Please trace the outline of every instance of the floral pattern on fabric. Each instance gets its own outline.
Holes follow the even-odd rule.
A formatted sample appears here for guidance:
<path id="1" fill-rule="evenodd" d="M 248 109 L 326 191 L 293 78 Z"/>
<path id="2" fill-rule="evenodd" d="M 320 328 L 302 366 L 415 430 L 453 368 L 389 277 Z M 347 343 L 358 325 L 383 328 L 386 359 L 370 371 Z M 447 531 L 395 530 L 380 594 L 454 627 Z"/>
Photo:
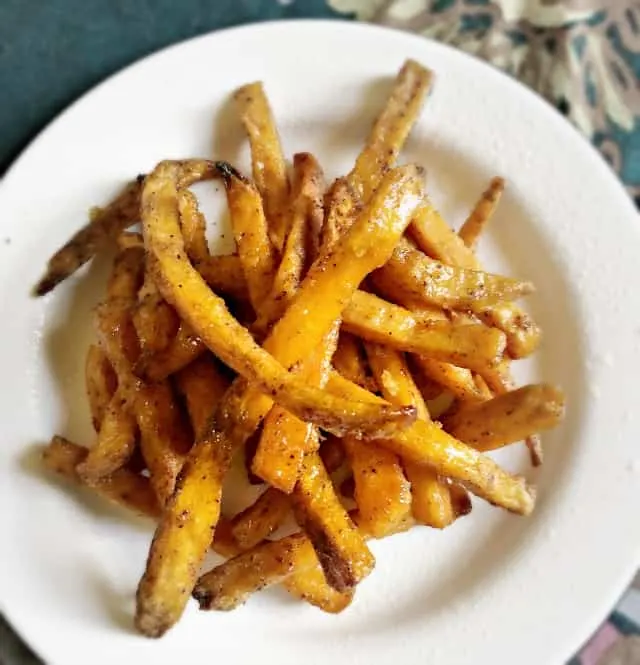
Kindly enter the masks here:
<path id="1" fill-rule="evenodd" d="M 331 7 L 360 19 L 403 29 L 450 44 L 484 59 L 525 83 L 557 106 L 602 152 L 640 205 L 640 2 L 617 0 L 329 0 Z"/>

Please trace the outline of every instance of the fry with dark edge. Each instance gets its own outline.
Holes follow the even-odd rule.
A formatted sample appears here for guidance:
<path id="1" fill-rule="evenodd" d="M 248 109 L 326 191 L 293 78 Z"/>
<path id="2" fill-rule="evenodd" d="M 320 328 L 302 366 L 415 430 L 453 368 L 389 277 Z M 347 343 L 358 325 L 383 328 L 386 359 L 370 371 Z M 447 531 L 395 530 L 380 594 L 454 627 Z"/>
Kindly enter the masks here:
<path id="1" fill-rule="evenodd" d="M 504 179 L 499 177 L 493 177 L 488 186 L 459 230 L 458 235 L 462 239 L 466 246 L 473 250 L 477 244 L 477 240 L 492 217 L 498 205 L 503 193 L 505 185 Z"/>
<path id="2" fill-rule="evenodd" d="M 126 186 L 119 195 L 104 208 L 97 208 L 92 211 L 90 222 L 73 236 L 70 240 L 49 259 L 45 274 L 34 289 L 34 294 L 38 296 L 44 295 L 54 289 L 57 285 L 75 272 L 96 254 L 117 238 L 120 232 L 139 221 L 140 195 L 144 176 L 140 175 Z"/>

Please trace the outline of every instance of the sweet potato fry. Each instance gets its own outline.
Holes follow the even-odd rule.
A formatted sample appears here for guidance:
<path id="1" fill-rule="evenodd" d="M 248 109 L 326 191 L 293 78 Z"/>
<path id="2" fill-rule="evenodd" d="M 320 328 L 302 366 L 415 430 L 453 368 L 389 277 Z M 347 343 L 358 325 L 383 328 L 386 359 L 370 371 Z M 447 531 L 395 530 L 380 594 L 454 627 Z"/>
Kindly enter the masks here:
<path id="1" fill-rule="evenodd" d="M 160 513 L 160 507 L 149 481 L 145 478 L 124 468 L 119 469 L 110 475 L 89 483 L 84 483 L 75 470 L 86 458 L 88 450 L 69 441 L 59 436 L 54 436 L 51 442 L 43 451 L 43 460 L 47 468 L 74 482 L 87 485 L 98 494 L 113 502 L 142 515 L 157 518 Z"/>
<path id="2" fill-rule="evenodd" d="M 249 297 L 248 289 L 240 259 L 236 254 L 211 256 L 204 260 L 198 262 L 194 265 L 202 277 L 214 292 L 243 301 L 248 301 Z"/>
<path id="3" fill-rule="evenodd" d="M 380 439 L 379 443 L 394 452 L 407 461 L 431 467 L 439 476 L 449 478 L 466 487 L 475 494 L 491 503 L 518 514 L 527 515 L 532 512 L 535 502 L 535 492 L 522 477 L 512 475 L 506 472 L 491 459 L 457 440 L 442 429 L 435 423 L 417 419 L 412 426 L 385 439 Z M 336 373 L 331 373 L 326 387 L 335 394 L 348 395 L 373 402 L 380 400 L 377 396 L 345 380 Z"/>
<path id="4" fill-rule="evenodd" d="M 231 521 L 231 533 L 241 550 L 249 550 L 268 537 L 279 528 L 291 509 L 291 505 L 289 497 L 273 487 L 269 487 L 261 494 L 256 501 L 234 517 Z"/>
<path id="5" fill-rule="evenodd" d="M 138 587 L 135 624 L 140 632 L 150 637 L 158 637 L 165 633 L 180 617 L 195 584 L 200 566 L 213 539 L 215 526 L 220 516 L 220 498 L 222 483 L 232 455 L 232 448 L 227 438 L 212 429 L 207 437 L 196 443 L 186 461 L 176 485 L 176 490 L 167 503 L 152 542 L 145 571 Z"/>
<path id="6" fill-rule="evenodd" d="M 275 122 L 262 83 L 256 82 L 240 87 L 234 95 L 242 123 L 248 136 L 251 148 L 253 179 L 264 201 L 266 216 L 270 225 L 270 235 L 272 243 L 279 252 L 282 248 L 288 231 L 287 206 L 289 187 L 285 162 Z"/>
<path id="7" fill-rule="evenodd" d="M 465 221 L 458 232 L 459 237 L 462 239 L 466 246 L 474 250 L 478 239 L 481 234 L 493 215 L 503 193 L 505 185 L 504 179 L 499 177 L 494 177 Z"/>
<path id="8" fill-rule="evenodd" d="M 296 533 L 276 541 L 266 541 L 252 549 L 237 556 L 218 566 L 198 579 L 192 595 L 198 602 L 201 610 L 231 610 L 244 603 L 253 592 L 282 581 L 295 570 L 301 571 L 311 568 L 317 560 L 309 539 L 301 533 Z"/>
<path id="9" fill-rule="evenodd" d="M 185 399 L 188 413 L 194 433 L 198 437 L 204 432 L 209 420 L 214 413 L 217 406 L 222 399 L 229 385 L 229 381 L 220 368 L 217 362 L 209 353 L 204 353 L 175 375 L 177 388 Z"/>
<path id="10" fill-rule="evenodd" d="M 427 305 L 434 305 L 448 309 L 458 309 L 482 312 L 489 306 L 519 298 L 532 293 L 534 289 L 531 283 L 469 269 L 448 265 L 430 258 L 415 248 L 406 240 L 401 240 L 388 263 L 373 274 L 372 279 L 376 287 L 383 293 L 395 299 Z"/>
<path id="11" fill-rule="evenodd" d="M 349 305 L 343 312 L 343 328 L 366 340 L 390 346 L 400 350 L 416 353 L 435 359 L 478 370 L 494 365 L 501 359 L 505 344 L 504 334 L 497 330 L 481 325 L 469 325 L 453 323 L 447 320 L 435 321 L 430 317 L 421 317 L 400 306 L 393 304 L 366 292 L 360 290 L 355 292 Z"/>
<path id="12" fill-rule="evenodd" d="M 481 270 L 481 265 L 475 254 L 449 226 L 433 206 L 424 204 L 414 218 L 409 230 L 418 247 L 429 256 L 450 265 L 476 270 Z M 512 358 L 520 358 L 531 354 L 539 345 L 541 334 L 540 329 L 531 318 L 516 305 L 512 303 L 500 303 L 478 312 L 485 323 L 500 328 L 507 336 L 507 349 Z"/>
<path id="13" fill-rule="evenodd" d="M 410 502 L 412 516 L 420 523 L 442 529 L 452 523 L 456 517 L 449 486 L 439 478 L 433 469 L 405 461 L 405 470 L 411 485 Z M 374 376 L 384 397 L 390 401 L 402 404 L 410 404 L 416 407 L 419 419 L 430 422 L 430 413 L 414 380 L 404 357 L 401 353 L 387 347 L 369 344 L 367 348 L 367 353 Z M 363 511 L 356 493 L 356 501 L 362 517 Z M 408 515 L 404 514 L 396 522 L 396 526 Z M 356 492 L 358 487 L 356 476 Z"/>
<path id="14" fill-rule="evenodd" d="M 178 200 L 178 206 L 180 218 L 180 223 L 185 245 L 185 250 L 189 258 L 193 263 L 197 263 L 205 261 L 209 258 L 210 253 L 206 236 L 206 221 L 203 214 L 200 212 L 196 196 L 189 189 L 183 189 L 179 191 Z"/>
<path id="15" fill-rule="evenodd" d="M 478 404 L 465 406 L 443 421 L 444 428 L 455 437 L 481 451 L 490 451 L 523 439 L 532 434 L 557 426 L 564 414 L 564 397 L 560 390 L 547 384 L 531 384 Z"/>
<path id="16" fill-rule="evenodd" d="M 95 430 L 99 430 L 110 401 L 117 387 L 117 378 L 108 359 L 101 348 L 96 345 L 91 345 L 86 356 L 85 369 L 85 376 L 86 388 L 93 425 Z"/>
<path id="17" fill-rule="evenodd" d="M 257 189 L 227 162 L 217 162 L 218 169 L 222 175 L 225 186 L 233 231 L 241 263 L 249 291 L 250 301 L 257 312 L 271 289 L 277 268 L 277 257 L 268 235 L 268 226 L 263 210 L 261 197 Z"/>
<path id="18" fill-rule="evenodd" d="M 351 224 L 362 203 L 367 201 L 377 188 L 385 172 L 393 166 L 419 113 L 431 85 L 432 73 L 414 61 L 407 60 L 396 77 L 391 93 L 375 122 L 363 149 L 357 158 L 354 167 L 346 177 L 338 179 L 330 189 L 326 198 L 327 213 L 322 235 L 324 246 L 331 247 Z"/>
<path id="19" fill-rule="evenodd" d="M 328 584 L 338 591 L 344 591 L 356 585 L 371 572 L 375 564 L 375 560 L 361 535 L 342 506 L 335 492 L 330 478 L 317 452 L 309 453 L 304 458 L 300 478 L 292 496 L 294 511 L 297 521 L 312 543 Z"/>
<path id="20" fill-rule="evenodd" d="M 283 585 L 290 594 L 328 613 L 336 614 L 347 608 L 353 600 L 355 590 L 351 588 L 341 592 L 337 591 L 327 584 L 322 567 L 317 563 L 312 567 L 300 570 L 297 565 L 292 573 L 284 579 Z"/>
<path id="21" fill-rule="evenodd" d="M 97 208 L 92 211 L 90 222 L 79 231 L 60 249 L 48 261 L 46 272 L 34 290 L 34 294 L 40 296 L 49 292 L 65 279 L 71 275 L 111 242 L 115 240 L 121 231 L 139 221 L 140 195 L 144 176 L 138 176 L 136 180 L 129 183 L 116 198 L 104 208 Z"/>
<path id="22" fill-rule="evenodd" d="M 473 375 L 469 369 L 458 367 L 449 363 L 445 363 L 434 359 L 416 355 L 414 358 L 415 363 L 424 374 L 426 376 L 431 379 L 450 392 L 457 399 L 463 402 L 472 401 L 481 401 L 483 397 L 476 384 Z"/>
<path id="23" fill-rule="evenodd" d="M 340 433 L 350 429 L 376 433 L 413 417 L 409 412 L 382 406 L 378 412 L 372 412 L 371 405 L 343 404 L 284 370 L 282 364 L 273 359 L 274 340 L 283 338 L 272 333 L 262 349 L 256 345 L 250 334 L 228 312 L 223 301 L 212 293 L 186 258 L 176 216 L 175 200 L 178 184 L 186 179 L 182 171 L 202 171 L 215 166 L 163 161 L 146 180 L 142 198 L 142 216 L 145 241 L 157 260 L 159 273 L 157 281 L 164 296 L 218 357 L 256 385 L 256 391 L 266 392 L 288 409 L 305 419 L 313 419 L 324 428 Z M 354 278 L 361 280 L 363 270 L 387 257 L 388 251 L 371 251 L 357 261 L 345 260 L 356 249 L 361 252 L 360 238 L 370 227 L 370 219 L 384 208 L 386 239 L 395 239 L 407 223 L 417 199 L 414 170 L 409 167 L 388 174 L 386 187 L 381 187 L 374 200 L 376 204 L 362 219 L 350 243 L 346 243 L 332 262 L 340 267 L 347 283 L 347 298 L 343 287 L 331 301 L 336 306 L 322 309 L 324 317 L 308 317 L 301 312 L 310 296 L 316 301 L 324 286 L 331 287 L 338 268 L 327 270 L 325 264 L 319 265 L 306 290 L 303 286 L 288 311 L 295 322 L 308 321 L 307 325 L 297 326 L 295 338 L 287 335 L 286 348 L 297 355 L 294 362 L 302 357 L 302 348 L 297 344 L 298 338 L 304 340 L 304 349 L 308 348 L 310 334 L 317 340 L 338 316 L 354 287 Z M 397 214 L 388 214 L 389 197 L 405 201 Z M 330 316 L 329 322 L 318 328 L 318 319 L 326 320 Z M 377 238 L 376 247 L 387 244 Z"/>
<path id="24" fill-rule="evenodd" d="M 364 349 L 359 339 L 345 330 L 343 318 L 343 325 L 340 334 L 338 345 L 332 359 L 333 366 L 337 372 L 347 379 L 369 390 L 375 390 L 375 384 L 371 376 L 366 372 L 367 368 L 364 361 Z M 345 312 L 352 307 L 350 304 Z M 361 293 L 357 290 L 356 294 Z"/>

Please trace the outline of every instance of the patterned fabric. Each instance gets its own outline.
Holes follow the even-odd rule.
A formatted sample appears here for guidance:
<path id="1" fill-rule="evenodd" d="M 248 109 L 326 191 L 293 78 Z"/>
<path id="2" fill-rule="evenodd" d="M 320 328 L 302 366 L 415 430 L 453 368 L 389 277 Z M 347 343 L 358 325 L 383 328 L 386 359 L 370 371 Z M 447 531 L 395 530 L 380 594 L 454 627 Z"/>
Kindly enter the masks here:
<path id="1" fill-rule="evenodd" d="M 0 88 L 12 103 L 0 105 L 0 173 L 27 139 L 72 99 L 105 76 L 147 53 L 184 38 L 226 26 L 276 18 L 342 16 L 394 26 L 446 42 L 490 61 L 541 93 L 570 118 L 604 154 L 640 205 L 640 2 L 625 0 L 406 0 L 325 0 L 279 0 L 186 0 L 176 3 L 171 0 L 59 0 L 54 3 L 41 3 L 36 0 L 4 0 L 0 5 Z M 569 665 L 640 665 L 640 574 L 612 614 Z M 0 616 L 0 665 L 38 665 L 42 664 Z"/>
<path id="2" fill-rule="evenodd" d="M 333 8 L 366 21 L 371 21 L 411 31 L 455 46 L 489 61 L 533 88 L 563 111 L 600 150 L 620 176 L 640 206 L 640 3 L 622 0 L 443 0 L 328 0 Z"/>

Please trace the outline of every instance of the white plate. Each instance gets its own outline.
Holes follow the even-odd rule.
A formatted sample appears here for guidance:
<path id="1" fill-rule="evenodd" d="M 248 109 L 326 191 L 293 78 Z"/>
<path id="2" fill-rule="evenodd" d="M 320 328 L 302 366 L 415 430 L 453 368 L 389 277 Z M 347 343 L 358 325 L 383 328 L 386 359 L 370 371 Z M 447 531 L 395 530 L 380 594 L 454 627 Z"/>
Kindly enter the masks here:
<path id="1" fill-rule="evenodd" d="M 571 654 L 606 615 L 637 565 L 640 547 L 640 417 L 636 406 L 640 373 L 640 311 L 636 292 L 640 247 L 636 211 L 611 172 L 590 146 L 551 107 L 513 81 L 466 55 L 414 36 L 335 21 L 259 24 L 214 34 L 166 50 L 111 79 L 69 109 L 32 144 L 7 175 L 0 189 L 0 308 L 3 314 L 0 486 L 2 525 L 0 596 L 3 612 L 32 646 L 51 665 L 188 662 L 191 657 L 226 662 L 331 663 L 560 663 Z M 292 602 L 278 589 L 254 597 L 245 607 L 228 614 L 199 613 L 192 604 L 179 625 L 160 641 L 145 640 L 131 632 L 132 597 L 145 560 L 151 528 L 42 476 L 35 449 L 56 430 L 86 444 L 91 436 L 82 385 L 83 354 L 91 334 L 89 311 L 99 295 L 105 264 L 90 267 L 43 301 L 28 296 L 49 254 L 85 220 L 87 208 L 108 198 L 128 177 L 151 168 L 160 157 L 223 156 L 247 168 L 247 154 L 239 124 L 228 104 L 230 90 L 245 82 L 262 78 L 275 109 L 286 152 L 313 150 L 332 177 L 348 170 L 397 69 L 408 56 L 436 70 L 438 83 L 404 155 L 427 166 L 430 192 L 449 220 L 458 224 L 492 174 L 508 177 L 508 192 L 481 250 L 491 268 L 533 279 L 539 290 L 530 307 L 546 331 L 543 349 L 520 375 L 559 383 L 566 390 L 569 407 L 565 425 L 546 438 L 547 464 L 534 475 L 520 446 L 499 456 L 510 469 L 526 471 L 539 485 L 539 504 L 533 518 L 520 519 L 476 501 L 473 514 L 443 533 L 422 529 L 372 545 L 379 563 L 351 608 L 337 618 Z"/>

